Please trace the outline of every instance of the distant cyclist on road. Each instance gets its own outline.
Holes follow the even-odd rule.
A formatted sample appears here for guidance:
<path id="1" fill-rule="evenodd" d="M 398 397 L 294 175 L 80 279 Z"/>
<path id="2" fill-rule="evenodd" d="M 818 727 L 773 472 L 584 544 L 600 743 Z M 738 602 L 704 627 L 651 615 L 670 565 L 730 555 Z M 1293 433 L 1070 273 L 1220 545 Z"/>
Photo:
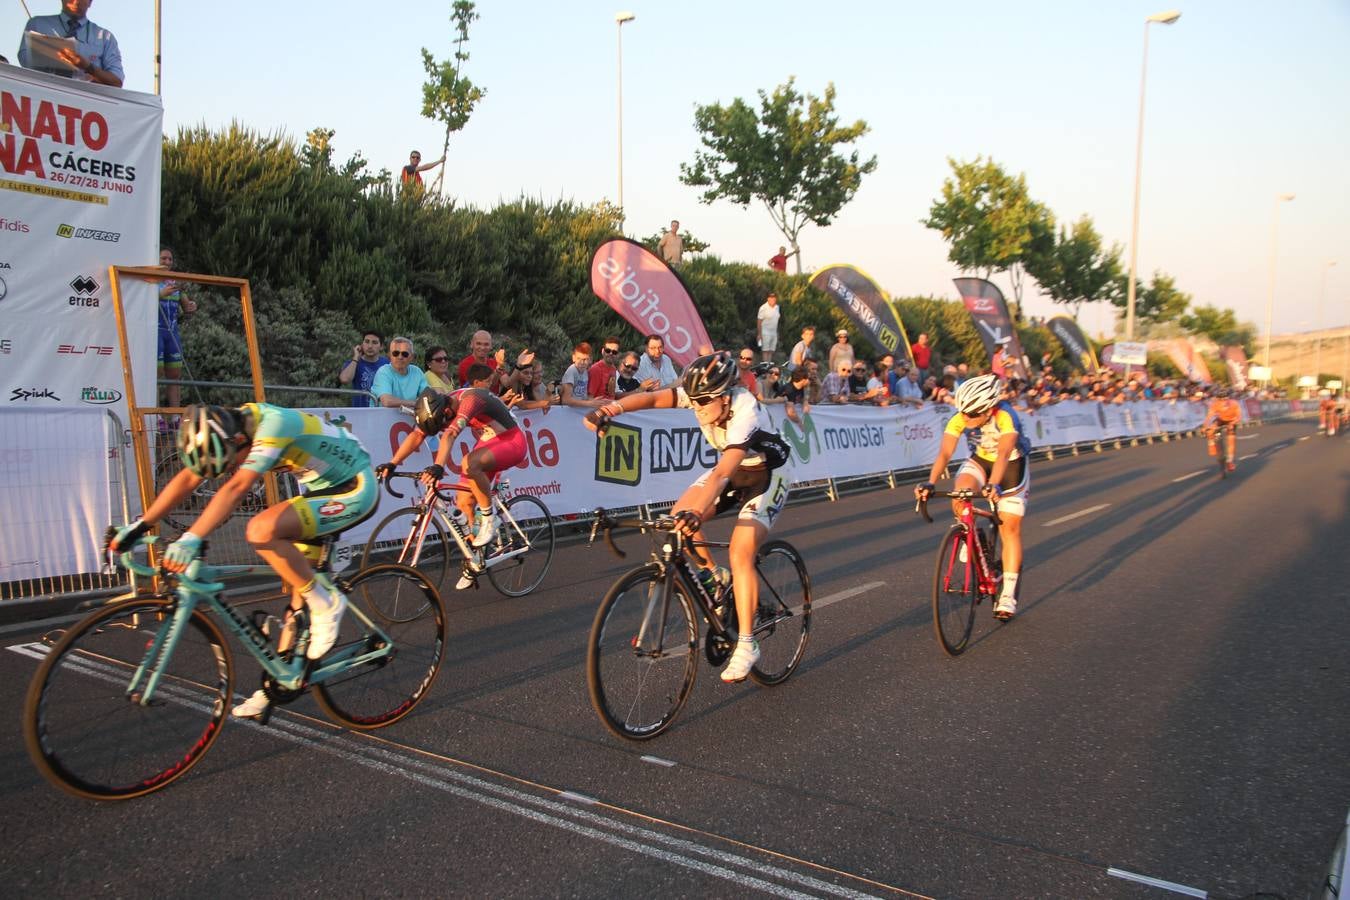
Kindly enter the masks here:
<path id="1" fill-rule="evenodd" d="M 1002 588 L 993 613 L 1004 622 L 1014 617 L 1022 556 L 1021 527 L 1026 511 L 1030 480 L 1029 463 L 1030 443 L 1012 406 L 1000 400 L 1003 388 L 996 375 L 986 374 L 967 380 L 957 389 L 954 400 L 958 412 L 947 422 L 938 455 L 933 464 L 927 482 L 915 486 L 915 497 L 926 501 L 956 449 L 959 437 L 964 433 L 971 454 L 956 473 L 954 490 L 979 490 L 985 497 L 998 500 L 1003 567 Z M 959 504 L 953 501 L 953 512 L 959 514 Z"/>
<path id="2" fill-rule="evenodd" d="M 309 607 L 310 640 L 305 657 L 318 660 L 335 644 L 347 599 L 326 576 L 316 574 L 301 548 L 294 543 L 345 530 L 370 516 L 377 509 L 377 488 L 366 449 L 352 433 L 309 414 L 263 403 L 250 403 L 238 408 L 195 405 L 186 408 L 178 429 L 177 448 L 184 467 L 163 489 L 139 520 L 119 529 L 109 543 L 110 551 L 129 549 L 151 526 L 192 494 L 205 479 L 227 476 L 191 527 L 164 551 L 163 566 L 171 572 L 184 572 L 200 554 L 203 540 L 225 520 L 268 470 L 292 472 L 306 491 L 268 508 L 247 522 L 245 536 L 254 549 L 292 589 L 287 624 L 302 605 Z M 261 689 L 232 712 L 237 717 L 260 715 L 270 701 Z M 278 646 L 284 653 L 294 641 L 294 628 L 285 627 Z"/>
<path id="3" fill-rule="evenodd" d="M 586 415 L 586 425 L 602 435 L 608 420 L 624 413 L 645 409 L 692 408 L 706 441 L 721 454 L 716 464 L 683 493 L 671 509 L 682 533 L 701 541 L 703 523 L 725 510 L 739 508 L 729 547 L 732 580 L 738 624 L 738 643 L 720 678 L 727 683 L 744 681 L 759 658 L 759 647 L 753 636 L 759 586 L 755 566 L 756 553 L 787 501 L 789 483 L 783 467 L 791 454 L 762 405 L 741 382 L 736 362 L 730 353 L 718 352 L 696 358 L 685 371 L 680 386 L 654 392 L 633 394 L 605 405 Z M 707 557 L 701 579 L 706 584 L 714 563 Z"/>
<path id="4" fill-rule="evenodd" d="M 1337 426 L 1340 413 L 1338 400 L 1334 397 L 1329 389 L 1324 388 L 1319 391 L 1319 432 L 1325 435 L 1334 435 L 1337 430 Z"/>
<path id="5" fill-rule="evenodd" d="M 1226 448 L 1227 470 L 1231 472 L 1235 471 L 1236 428 L 1241 420 L 1241 409 L 1236 399 L 1232 398 L 1229 389 L 1224 388 L 1219 390 L 1209 405 L 1204 426 L 1207 433 L 1213 435 L 1215 439 L 1224 439 Z"/>
<path id="6" fill-rule="evenodd" d="M 491 476 L 518 464 L 525 457 L 527 449 L 525 434 L 512 417 L 505 403 L 486 388 L 463 388 L 445 396 L 428 389 L 417 398 L 414 411 L 418 427 L 405 438 L 391 460 L 375 468 L 376 476 L 382 481 L 401 463 L 418 450 L 429 436 L 440 434 L 441 438 L 433 463 L 424 470 L 422 480 L 429 486 L 443 481 L 453 443 L 466 427 L 480 435 L 480 440 L 459 465 L 469 491 L 456 491 L 455 503 L 474 524 L 473 547 L 484 547 L 491 542 L 499 526 L 491 505 Z M 474 575 L 466 569 L 455 586 L 463 591 L 475 583 Z M 471 379 L 475 368 L 487 369 L 483 366 L 469 368 Z"/>

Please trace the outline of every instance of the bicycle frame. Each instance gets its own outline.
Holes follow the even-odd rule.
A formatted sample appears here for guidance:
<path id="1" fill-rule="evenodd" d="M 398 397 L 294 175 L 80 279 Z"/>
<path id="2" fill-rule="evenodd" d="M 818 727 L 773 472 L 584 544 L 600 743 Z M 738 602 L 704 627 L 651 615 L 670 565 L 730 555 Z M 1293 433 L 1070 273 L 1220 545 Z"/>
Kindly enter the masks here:
<path id="1" fill-rule="evenodd" d="M 1001 524 L 995 502 L 991 511 L 985 511 L 975 507 L 974 500 L 979 495 L 969 490 L 952 491 L 931 491 L 930 497 L 946 497 L 958 501 L 960 508 L 956 518 L 963 527 L 962 539 L 965 543 L 968 559 L 975 560 L 979 595 L 994 596 L 998 590 L 998 582 L 982 543 L 978 540 L 976 518 L 986 518 L 991 520 L 997 529 Z M 920 500 L 915 507 L 928 522 L 933 521 L 927 510 L 927 502 Z M 949 589 L 952 571 L 958 557 L 954 553 L 952 560 L 948 561 L 945 577 Z M 962 586 L 968 590 L 970 586 L 968 582 Z"/>
<path id="2" fill-rule="evenodd" d="M 126 693 L 142 705 L 149 705 L 157 690 L 163 665 L 172 655 L 194 611 L 200 604 L 211 610 L 263 669 L 282 689 L 295 690 L 305 684 L 321 683 L 355 666 L 389 656 L 394 642 L 355 604 L 349 604 L 348 613 L 356 615 L 380 640 L 336 648 L 325 656 L 321 667 L 310 669 L 314 662 L 305 658 L 298 639 L 290 663 L 283 659 L 271 648 L 268 638 L 257 627 L 221 598 L 225 585 L 217 579 L 243 575 L 274 574 L 270 567 L 258 565 L 209 566 L 197 560 L 188 568 L 191 574 L 175 575 L 177 601 L 172 614 L 158 629 L 148 645 L 144 658 L 133 674 Z M 136 563 L 129 552 L 122 555 L 122 563 L 128 571 L 140 576 L 155 577 L 156 569 Z"/>
<path id="3" fill-rule="evenodd" d="M 504 479 L 494 479 L 490 494 L 494 512 L 519 540 L 521 545 L 513 550 L 485 559 L 481 549 L 472 547 L 464 530 L 456 520 L 446 512 L 444 505 L 454 501 L 446 490 L 469 491 L 468 486 L 457 482 L 442 482 L 426 488 L 421 502 L 412 505 L 422 510 L 404 543 L 398 562 L 414 566 L 420 558 L 427 530 L 433 515 L 438 517 L 442 525 L 453 538 L 461 553 L 475 569 L 481 571 L 526 552 L 531 548 L 528 537 L 510 513 L 501 496 L 501 491 L 509 487 L 509 482 Z M 390 482 L 393 477 L 420 477 L 421 472 L 394 472 L 386 482 L 386 490 L 397 498 L 404 496 L 393 491 Z"/>

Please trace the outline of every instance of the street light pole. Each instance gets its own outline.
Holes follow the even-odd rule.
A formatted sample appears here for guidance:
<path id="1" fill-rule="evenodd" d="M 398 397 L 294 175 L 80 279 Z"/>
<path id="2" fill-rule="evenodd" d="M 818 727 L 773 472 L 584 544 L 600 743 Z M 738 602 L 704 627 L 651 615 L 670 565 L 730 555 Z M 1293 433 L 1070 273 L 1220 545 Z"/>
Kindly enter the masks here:
<path id="1" fill-rule="evenodd" d="M 1145 93 L 1147 72 L 1149 25 L 1155 22 L 1168 25 L 1172 24 L 1180 18 L 1180 11 L 1170 11 L 1150 16 L 1145 20 L 1143 62 L 1141 76 L 1133 201 L 1133 210 L 1127 297 L 1126 339 L 1133 342 L 1135 334 L 1136 279 L 1139 223 L 1144 114 L 1145 110 Z"/>
<path id="2" fill-rule="evenodd" d="M 1295 200 L 1295 195 L 1290 193 L 1276 195 L 1273 206 L 1271 247 L 1269 263 L 1269 281 L 1265 339 L 1264 346 L 1264 361 L 1266 368 L 1271 369 L 1271 341 L 1273 312 L 1276 277 L 1276 264 L 1279 211 L 1280 203 Z M 1273 380 L 1273 369 L 1267 380 Z"/>
<path id="3" fill-rule="evenodd" d="M 154 94 L 159 97 L 161 90 L 161 0 L 155 0 L 154 9 Z"/>
<path id="4" fill-rule="evenodd" d="M 618 59 L 617 98 L 618 114 L 617 118 L 618 126 L 618 150 L 617 157 L 618 193 L 617 197 L 621 226 L 625 217 L 624 210 L 623 175 L 623 130 L 622 55 L 622 28 L 625 23 L 633 21 L 635 17 L 634 13 L 625 11 L 617 13 L 615 17 L 618 35 Z"/>
<path id="5" fill-rule="evenodd" d="M 1318 301 L 1315 327 L 1317 331 L 1317 339 L 1315 357 L 1315 363 L 1313 375 L 1317 379 L 1320 387 L 1321 362 L 1320 364 L 1321 345 L 1322 311 L 1326 288 L 1327 275 L 1330 268 L 1336 265 L 1336 260 L 1329 260 L 1323 266 L 1320 291 Z"/>

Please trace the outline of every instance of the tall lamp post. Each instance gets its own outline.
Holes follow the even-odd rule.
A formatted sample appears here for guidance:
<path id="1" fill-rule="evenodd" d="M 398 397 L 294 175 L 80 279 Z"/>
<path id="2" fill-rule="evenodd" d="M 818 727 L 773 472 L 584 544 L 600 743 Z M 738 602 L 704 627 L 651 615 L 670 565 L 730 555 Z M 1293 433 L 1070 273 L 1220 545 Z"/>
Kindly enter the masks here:
<path id="1" fill-rule="evenodd" d="M 617 156 L 618 190 L 617 195 L 621 226 L 624 218 L 623 165 L 623 109 L 622 76 L 622 28 L 625 23 L 635 20 L 635 14 L 628 11 L 616 13 L 615 19 L 618 35 L 618 87 L 617 96 L 618 118 L 618 152 Z"/>
<path id="2" fill-rule="evenodd" d="M 1271 365 L 1271 342 L 1273 311 L 1276 279 L 1276 259 L 1277 253 L 1279 209 L 1282 202 L 1292 201 L 1296 196 L 1292 193 L 1276 194 L 1273 206 L 1271 247 L 1269 263 L 1269 278 L 1265 341 L 1264 346 L 1264 363 L 1269 371 Z M 1268 381 L 1273 378 L 1273 370 L 1271 370 Z"/>
<path id="3" fill-rule="evenodd" d="M 1140 192 L 1147 69 L 1149 25 L 1155 23 L 1169 25 L 1174 23 L 1180 18 L 1181 12 L 1173 10 L 1149 16 L 1145 21 L 1143 62 L 1141 76 L 1133 202 L 1132 234 L 1131 238 L 1127 298 L 1126 340 L 1133 341 L 1135 336 L 1136 278 L 1140 203 Z"/>
<path id="4" fill-rule="evenodd" d="M 1323 265 L 1320 291 L 1318 301 L 1315 327 L 1317 331 L 1317 337 L 1315 357 L 1314 375 L 1320 385 L 1321 364 L 1320 360 L 1321 348 L 1322 311 L 1326 288 L 1327 276 L 1330 268 L 1336 265 L 1336 260 L 1329 260 Z"/>

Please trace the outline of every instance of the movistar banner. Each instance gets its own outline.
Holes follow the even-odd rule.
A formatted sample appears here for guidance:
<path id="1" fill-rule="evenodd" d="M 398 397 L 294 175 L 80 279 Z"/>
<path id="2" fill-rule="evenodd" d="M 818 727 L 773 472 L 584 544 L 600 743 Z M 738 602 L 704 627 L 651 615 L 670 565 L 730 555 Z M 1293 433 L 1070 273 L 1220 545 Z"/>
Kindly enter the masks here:
<path id="1" fill-rule="evenodd" d="M 820 269 L 812 275 L 811 284 L 830 296 L 868 339 L 884 354 L 888 353 L 900 358 L 911 359 L 908 339 L 897 312 L 881 288 L 866 274 L 856 267 L 850 265 L 836 264 Z"/>
<path id="2" fill-rule="evenodd" d="M 656 334 L 663 338 L 666 352 L 678 366 L 685 366 L 698 356 L 700 347 L 711 347 L 711 342 L 687 287 L 677 273 L 656 255 L 637 242 L 624 238 L 606 241 L 597 249 L 591 262 L 591 286 L 595 295 L 617 312 L 643 335 Z"/>
<path id="3" fill-rule="evenodd" d="M 1005 352 L 1009 360 L 1009 374 L 1027 378 L 1028 368 L 1023 348 L 1017 335 L 1005 300 L 1000 290 L 993 284 L 985 279 L 971 278 L 957 278 L 954 282 L 991 359 L 1000 344 L 1006 344 Z"/>
<path id="4" fill-rule="evenodd" d="M 1098 364 L 1092 346 L 1077 323 L 1070 317 L 1061 315 L 1051 318 L 1047 324 L 1048 328 L 1058 339 L 1066 351 L 1066 355 L 1075 369 L 1088 373 L 1097 372 Z"/>

